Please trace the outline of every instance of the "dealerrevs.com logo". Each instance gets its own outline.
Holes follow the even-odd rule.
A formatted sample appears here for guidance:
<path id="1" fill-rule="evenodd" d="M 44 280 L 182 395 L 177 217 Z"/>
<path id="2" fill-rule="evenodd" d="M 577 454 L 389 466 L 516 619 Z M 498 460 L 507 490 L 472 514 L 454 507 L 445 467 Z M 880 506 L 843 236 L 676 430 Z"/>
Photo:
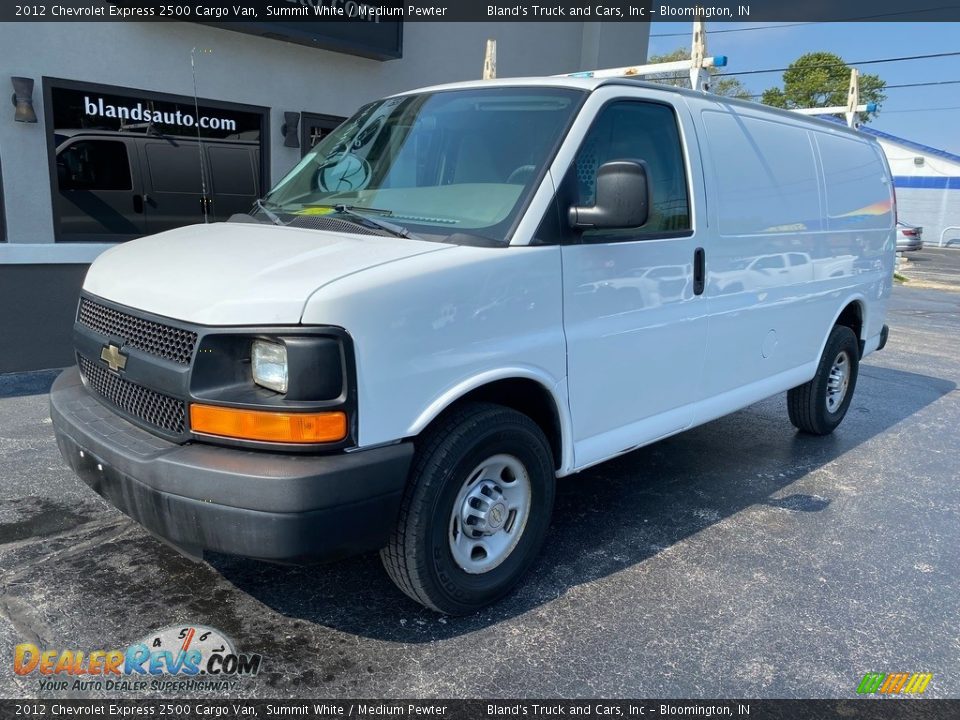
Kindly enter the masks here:
<path id="1" fill-rule="evenodd" d="M 177 625 L 152 633 L 123 649 L 100 649 L 89 651 L 70 649 L 42 649 L 32 643 L 17 644 L 14 654 L 14 672 L 20 676 L 38 676 L 41 690 L 82 691 L 140 691 L 234 690 L 245 677 L 256 676 L 261 669 L 262 655 L 237 653 L 233 641 L 216 629 L 198 625 Z"/>

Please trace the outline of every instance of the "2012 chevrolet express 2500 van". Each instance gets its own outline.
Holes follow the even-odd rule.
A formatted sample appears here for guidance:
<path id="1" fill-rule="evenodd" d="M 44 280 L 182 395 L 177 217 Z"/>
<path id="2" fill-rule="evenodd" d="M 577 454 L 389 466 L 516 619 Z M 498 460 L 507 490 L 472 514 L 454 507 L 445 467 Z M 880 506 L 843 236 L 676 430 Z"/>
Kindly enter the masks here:
<path id="1" fill-rule="evenodd" d="M 895 238 L 893 186 L 878 144 L 844 127 L 740 101 L 632 81 L 561 78 L 464 83 L 411 92 L 368 104 L 316 147 L 252 211 L 230 222 L 181 228 L 121 245 L 103 254 L 88 271 L 75 323 L 78 368 L 63 372 L 51 392 L 51 414 L 63 457 L 92 488 L 154 533 L 193 553 L 211 550 L 288 563 L 380 549 L 387 572 L 404 592 L 427 606 L 449 613 L 468 613 L 504 595 L 527 570 L 545 539 L 556 479 L 787 390 L 790 419 L 802 432 L 828 434 L 842 421 L 854 391 L 860 359 L 886 343 L 885 311 L 892 284 Z"/>

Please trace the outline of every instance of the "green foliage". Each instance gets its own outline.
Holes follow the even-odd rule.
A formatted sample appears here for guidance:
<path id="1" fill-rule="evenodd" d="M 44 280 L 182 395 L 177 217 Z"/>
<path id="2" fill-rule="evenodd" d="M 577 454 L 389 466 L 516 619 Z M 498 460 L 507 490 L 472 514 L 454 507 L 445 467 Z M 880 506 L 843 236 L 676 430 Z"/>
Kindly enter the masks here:
<path id="1" fill-rule="evenodd" d="M 763 93 L 761 101 L 765 104 L 786 109 L 839 106 L 846 105 L 851 70 L 838 55 L 826 52 L 806 53 L 795 60 L 783 74 L 783 88 L 769 88 Z M 886 97 L 882 91 L 886 84 L 877 74 L 860 74 L 859 79 L 860 102 L 881 104 Z M 860 122 L 867 122 L 877 113 L 860 113 Z"/>
<path id="2" fill-rule="evenodd" d="M 749 99 L 750 94 L 746 87 L 736 78 L 728 77 L 714 77 L 717 72 L 717 68 L 707 68 L 711 76 L 710 91 L 715 94 L 730 97 Z M 668 73 L 663 73 L 647 76 L 642 79 L 672 86 L 690 88 L 690 82 L 688 70 Z M 656 63 L 681 61 L 690 59 L 690 51 L 682 47 L 670 53 L 651 56 L 647 62 L 651 64 Z"/>

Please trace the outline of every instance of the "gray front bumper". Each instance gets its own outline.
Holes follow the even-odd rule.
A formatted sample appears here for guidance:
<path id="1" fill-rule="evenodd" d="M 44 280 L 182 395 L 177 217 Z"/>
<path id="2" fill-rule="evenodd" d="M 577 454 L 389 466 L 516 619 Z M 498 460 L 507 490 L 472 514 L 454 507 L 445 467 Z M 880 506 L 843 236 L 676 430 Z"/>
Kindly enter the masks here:
<path id="1" fill-rule="evenodd" d="M 55 381 L 50 394 L 50 412 L 59 447 L 65 460 L 92 489 L 150 531 L 194 556 L 206 550 L 284 562 L 334 558 L 377 549 L 385 545 L 395 523 L 413 452 L 412 442 L 369 450 L 328 455 L 279 454 L 194 443 L 179 445 L 155 436 L 122 419 L 87 391 L 76 369 L 68 369 Z"/>

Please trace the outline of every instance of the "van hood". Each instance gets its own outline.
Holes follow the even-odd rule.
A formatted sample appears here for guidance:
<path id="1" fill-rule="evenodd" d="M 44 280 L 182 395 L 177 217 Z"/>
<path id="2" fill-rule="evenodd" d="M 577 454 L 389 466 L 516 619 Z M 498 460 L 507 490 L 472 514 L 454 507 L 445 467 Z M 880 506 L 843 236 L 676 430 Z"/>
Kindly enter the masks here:
<path id="1" fill-rule="evenodd" d="M 450 249 L 451 245 L 386 236 L 339 234 L 309 229 L 242 223 L 220 223 L 190 226 L 135 240 L 105 251 L 90 267 L 84 283 L 84 290 L 105 299 L 167 317 L 207 325 L 299 324 L 307 299 L 315 290 L 340 278 L 377 266 L 422 254 Z"/>

